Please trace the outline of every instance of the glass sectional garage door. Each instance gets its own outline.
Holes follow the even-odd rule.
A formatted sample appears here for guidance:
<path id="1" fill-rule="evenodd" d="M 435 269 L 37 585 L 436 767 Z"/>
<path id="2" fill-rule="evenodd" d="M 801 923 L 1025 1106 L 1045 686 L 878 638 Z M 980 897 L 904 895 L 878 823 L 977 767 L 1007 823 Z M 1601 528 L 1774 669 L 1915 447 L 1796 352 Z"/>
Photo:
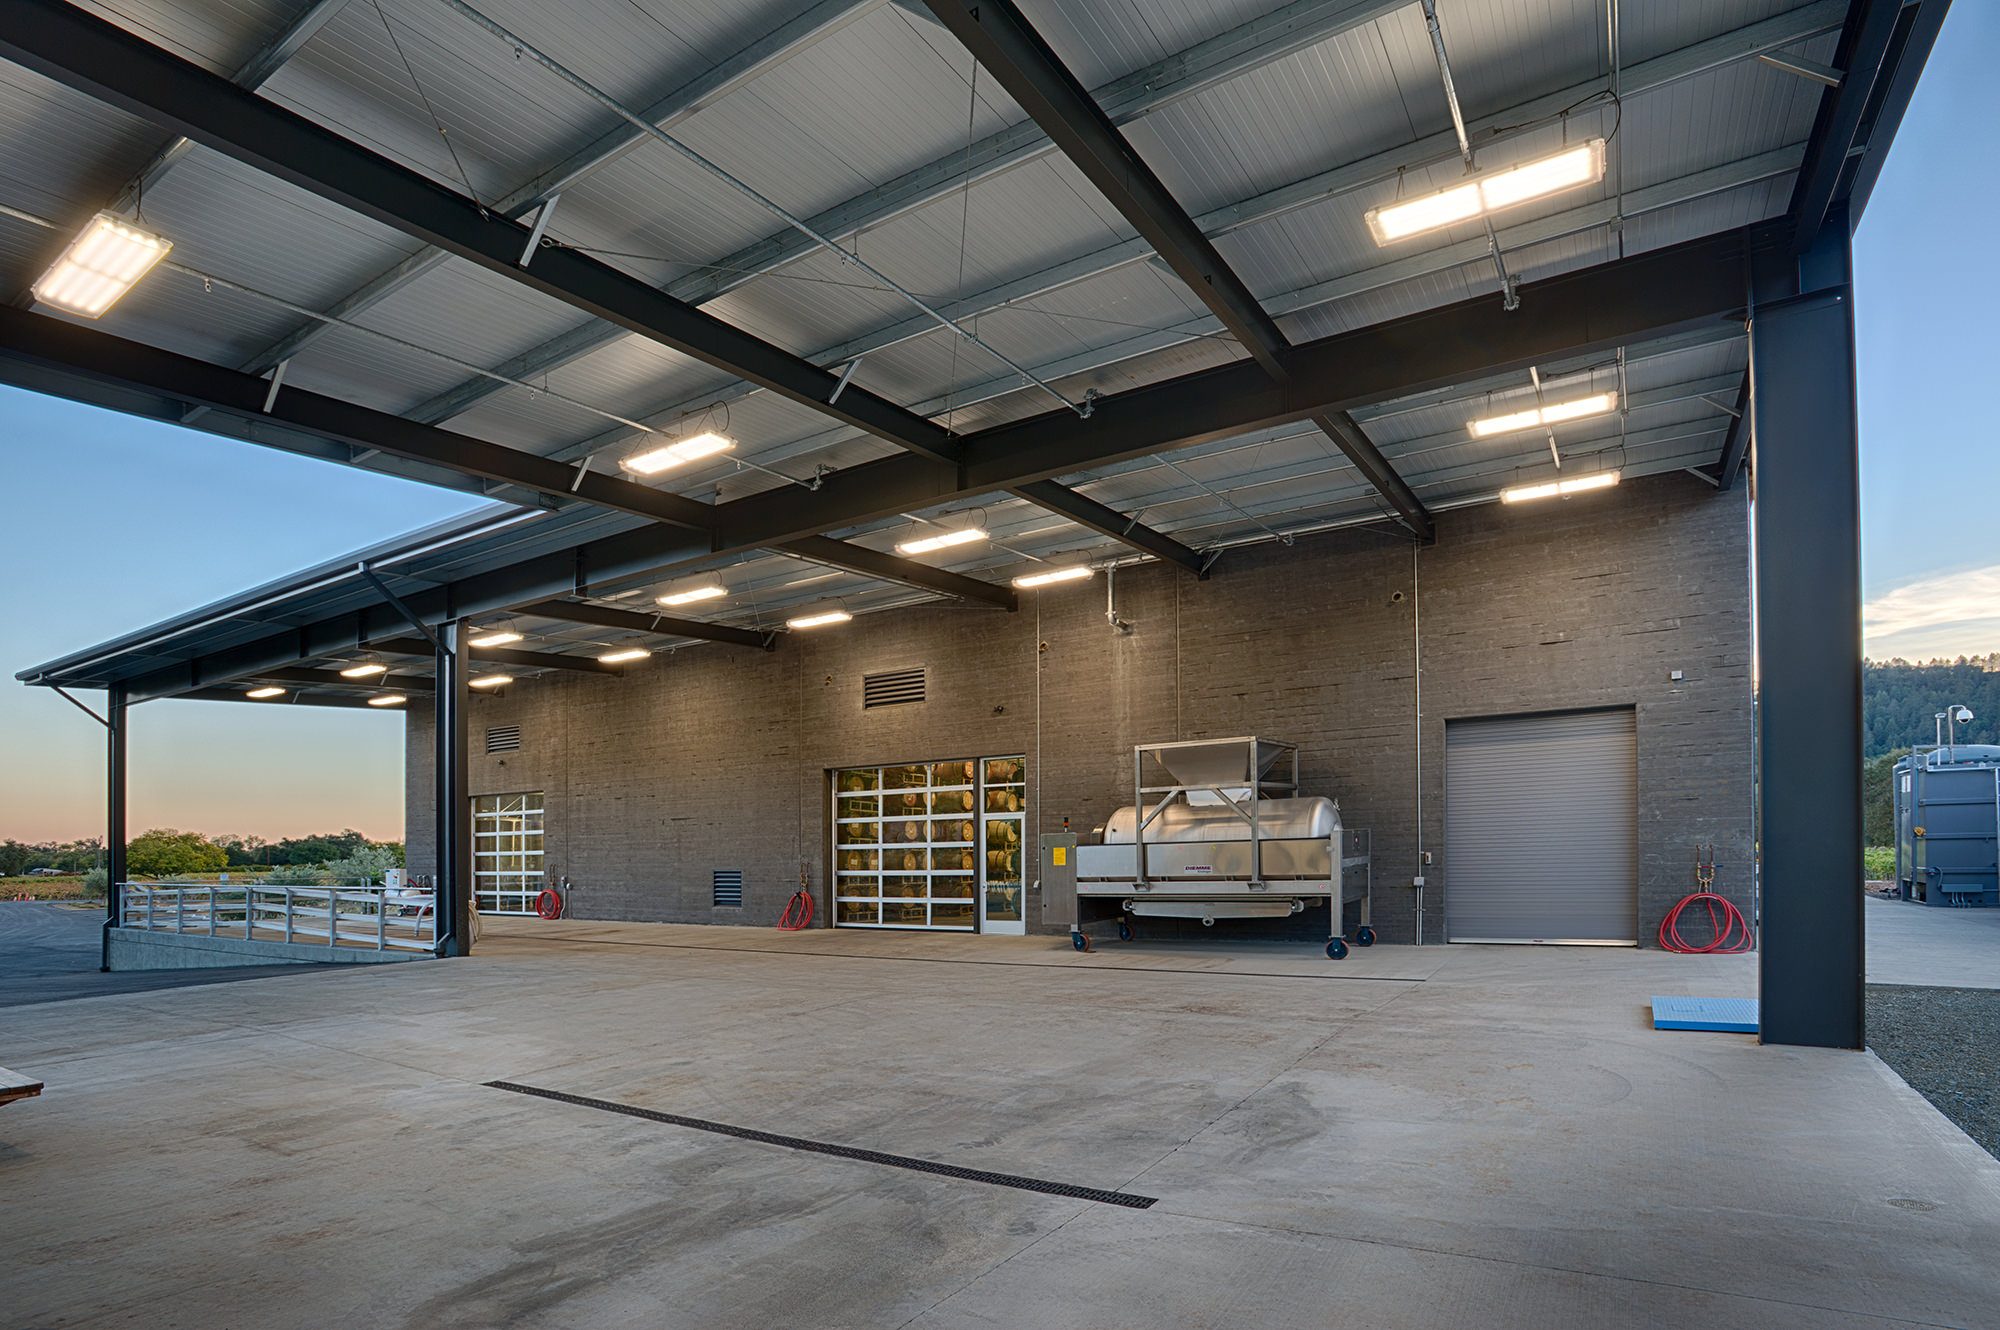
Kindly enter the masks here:
<path id="1" fill-rule="evenodd" d="M 485 914 L 533 914 L 535 898 L 545 888 L 544 855 L 544 799 L 540 792 L 476 796 L 473 801 L 474 839 L 474 891 L 476 908 Z"/>
<path id="2" fill-rule="evenodd" d="M 890 766 L 840 769 L 832 773 L 835 871 L 835 922 L 839 926 L 974 931 L 979 927 L 981 892 L 990 876 L 996 888 L 1015 887 L 1010 899 L 1018 902 L 1018 855 L 996 875 L 982 871 L 981 847 L 991 854 L 996 841 L 1019 836 L 1018 819 L 985 817 L 991 798 L 1018 805 L 1023 761 L 1015 759 L 960 759 Z M 1010 776 L 1009 787 L 987 790 L 988 775 Z"/>

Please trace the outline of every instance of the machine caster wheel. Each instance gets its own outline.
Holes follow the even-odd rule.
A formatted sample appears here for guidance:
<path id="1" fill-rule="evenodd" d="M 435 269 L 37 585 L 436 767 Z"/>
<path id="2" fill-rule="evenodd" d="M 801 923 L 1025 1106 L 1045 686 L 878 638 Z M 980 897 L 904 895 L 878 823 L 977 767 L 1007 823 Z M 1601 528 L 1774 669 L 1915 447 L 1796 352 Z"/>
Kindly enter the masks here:
<path id="1" fill-rule="evenodd" d="M 1326 953 L 1329 958 L 1337 960 L 1345 959 L 1349 953 L 1349 948 L 1344 939 L 1336 937 L 1327 942 Z"/>
<path id="2" fill-rule="evenodd" d="M 1358 929 L 1356 936 L 1356 941 L 1359 946 L 1370 947 L 1376 942 L 1376 936 L 1373 928 L 1365 925 Z"/>
<path id="3" fill-rule="evenodd" d="M 1118 924 L 1118 936 L 1121 941 L 1128 942 L 1133 939 L 1134 933 L 1130 924 L 1121 919 Z"/>
<path id="4" fill-rule="evenodd" d="M 1075 931 L 1072 935 L 1072 943 L 1075 950 L 1079 952 L 1088 952 L 1092 950 L 1091 941 L 1088 935 Z"/>

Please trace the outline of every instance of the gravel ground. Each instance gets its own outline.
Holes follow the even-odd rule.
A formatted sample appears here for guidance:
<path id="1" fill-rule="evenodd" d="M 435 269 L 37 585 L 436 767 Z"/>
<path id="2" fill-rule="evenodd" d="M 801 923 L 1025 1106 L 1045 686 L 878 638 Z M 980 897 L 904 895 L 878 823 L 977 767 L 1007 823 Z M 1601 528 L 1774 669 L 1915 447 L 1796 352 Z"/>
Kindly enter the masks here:
<path id="1" fill-rule="evenodd" d="M 1988 1152 L 2000 1158 L 2000 990 L 1879 985 L 1869 985 L 1866 991 L 1867 1043 L 1886 1063 Z"/>

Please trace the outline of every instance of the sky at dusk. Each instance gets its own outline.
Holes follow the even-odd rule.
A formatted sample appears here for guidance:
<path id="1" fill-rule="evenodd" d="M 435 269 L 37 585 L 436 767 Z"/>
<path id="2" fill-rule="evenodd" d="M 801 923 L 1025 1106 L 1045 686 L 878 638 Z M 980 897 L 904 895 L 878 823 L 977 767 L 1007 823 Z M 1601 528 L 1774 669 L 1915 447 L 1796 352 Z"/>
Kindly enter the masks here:
<path id="1" fill-rule="evenodd" d="M 0 722 L 0 838 L 63 839 L 102 834 L 103 737 L 99 726 L 49 690 L 15 684 L 15 672 L 478 505 L 473 498 L 0 387 Z M 2000 209 L 2000 174 L 1967 168 L 1969 143 L 2000 120 L 2000 4 L 1954 5 L 1856 238 L 1867 652 L 1916 659 L 2000 651 L 2000 442 L 1987 397 L 2000 350 L 1991 315 L 2000 304 L 2000 254 L 1977 238 Z M 167 701 L 134 708 L 130 825 L 281 836 L 352 827 L 381 839 L 402 836 L 402 718 L 359 711 Z"/>

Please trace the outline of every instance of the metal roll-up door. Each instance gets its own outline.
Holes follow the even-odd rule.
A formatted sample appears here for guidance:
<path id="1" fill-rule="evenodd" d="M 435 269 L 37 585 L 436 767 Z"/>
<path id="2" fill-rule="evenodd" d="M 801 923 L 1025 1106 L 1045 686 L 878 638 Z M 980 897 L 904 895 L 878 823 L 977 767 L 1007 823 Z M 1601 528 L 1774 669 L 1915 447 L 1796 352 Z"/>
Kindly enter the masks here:
<path id="1" fill-rule="evenodd" d="M 1632 943 L 1636 940 L 1638 856 L 1635 715 L 1631 709 L 1448 722 L 1447 728 L 1446 909 L 1448 938 L 1454 942 Z"/>

